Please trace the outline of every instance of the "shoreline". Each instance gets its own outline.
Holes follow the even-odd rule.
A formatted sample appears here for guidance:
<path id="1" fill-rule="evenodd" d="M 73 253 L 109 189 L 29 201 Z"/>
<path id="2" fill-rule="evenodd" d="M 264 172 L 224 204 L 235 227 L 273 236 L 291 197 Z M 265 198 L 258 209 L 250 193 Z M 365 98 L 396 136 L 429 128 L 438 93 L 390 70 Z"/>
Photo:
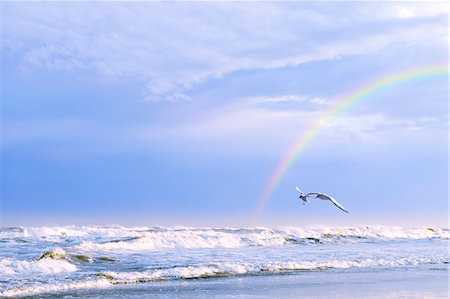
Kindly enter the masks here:
<path id="1" fill-rule="evenodd" d="M 50 293 L 20 297 L 29 299 L 62 297 L 66 298 L 79 297 L 92 299 L 147 298 L 257 298 L 261 299 L 278 298 L 372 298 L 448 298 L 448 279 L 449 270 L 448 265 L 423 265 L 404 268 L 355 269 L 295 272 L 274 275 L 237 276 L 203 279 L 188 279 L 145 283 L 133 285 L 125 285 L 104 289 L 71 291 L 59 293 Z"/>

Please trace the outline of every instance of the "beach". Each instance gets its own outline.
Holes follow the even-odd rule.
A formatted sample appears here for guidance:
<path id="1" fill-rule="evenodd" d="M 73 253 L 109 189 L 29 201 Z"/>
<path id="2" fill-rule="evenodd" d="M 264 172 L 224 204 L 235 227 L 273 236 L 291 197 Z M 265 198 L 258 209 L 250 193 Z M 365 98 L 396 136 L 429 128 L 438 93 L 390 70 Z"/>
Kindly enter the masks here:
<path id="1" fill-rule="evenodd" d="M 62 298 L 118 299 L 123 298 L 411 298 L 448 298 L 448 267 L 412 267 L 410 268 L 392 270 L 388 269 L 380 269 L 373 271 L 317 271 L 276 275 L 240 276 L 233 277 L 154 282 L 141 285 L 127 285 L 118 287 L 114 289 L 96 290 L 89 290 L 65 293 Z M 43 295 L 26 297 L 24 298 L 53 298 L 52 295 Z"/>
<path id="2" fill-rule="evenodd" d="M 448 249 L 449 229 L 427 228 L 410 228 L 377 226 L 326 228 L 281 227 L 277 228 L 262 227 L 252 228 L 136 227 L 113 226 L 109 227 L 81 226 L 65 227 L 13 227 L 0 229 L 0 296 L 4 298 L 172 298 L 447 298 L 449 261 Z"/>

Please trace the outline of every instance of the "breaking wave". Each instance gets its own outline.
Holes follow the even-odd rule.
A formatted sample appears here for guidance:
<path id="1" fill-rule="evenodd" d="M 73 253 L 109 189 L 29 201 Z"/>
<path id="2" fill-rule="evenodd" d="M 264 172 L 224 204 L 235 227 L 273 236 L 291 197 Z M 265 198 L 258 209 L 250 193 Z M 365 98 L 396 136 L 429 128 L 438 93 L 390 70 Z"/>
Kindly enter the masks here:
<path id="1" fill-rule="evenodd" d="M 183 233 L 187 231 L 196 232 L 207 232 L 211 231 L 237 234 L 277 232 L 294 232 L 306 236 L 316 236 L 326 234 L 341 236 L 384 237 L 387 238 L 412 238 L 414 239 L 436 237 L 449 238 L 450 234 L 448 229 L 428 227 L 420 228 L 408 228 L 397 226 L 367 226 L 345 227 L 317 228 L 284 227 L 278 228 L 257 227 L 255 228 L 219 228 L 175 227 L 168 228 L 164 227 L 134 227 L 112 226 L 64 226 L 60 227 L 6 227 L 0 228 L 0 239 L 7 238 L 42 238 L 54 236 L 79 237 L 116 237 L 133 236 L 138 237 L 150 233 L 179 232 Z"/>
<path id="2" fill-rule="evenodd" d="M 131 251 L 137 251 L 174 248 L 237 248 L 255 246 L 281 246 L 289 244 L 314 244 L 318 243 L 359 242 L 374 241 L 386 239 L 431 239 L 435 238 L 448 239 L 450 235 L 448 230 L 431 228 L 411 229 L 396 227 L 367 226 L 367 227 L 332 228 L 316 229 L 304 229 L 293 227 L 289 227 L 274 229 L 269 228 L 237 229 L 231 228 L 217 229 L 183 228 L 173 229 L 163 228 L 142 230 L 137 234 L 135 230 L 131 237 L 108 240 L 101 243 L 89 240 L 81 242 L 75 249 L 87 251 L 114 251 L 118 250 Z"/>
<path id="3" fill-rule="evenodd" d="M 118 273 L 110 271 L 97 274 L 100 277 L 109 279 L 112 283 L 121 284 L 135 283 L 169 279 L 187 279 L 217 277 L 236 275 L 274 273 L 288 271 L 312 271 L 332 269 L 362 268 L 369 267 L 394 267 L 424 264 L 437 264 L 448 263 L 448 258 L 419 259 L 415 258 L 404 258 L 397 260 L 372 259 L 350 260 L 308 261 L 285 261 L 254 263 L 235 263 L 231 262 L 225 263 L 211 263 L 205 266 L 197 266 L 175 267 L 167 269 L 154 269 L 142 272 L 122 272 Z"/>
<path id="4" fill-rule="evenodd" d="M 430 264 L 436 265 L 437 269 L 448 268 L 449 258 L 447 248 L 450 234 L 448 229 L 432 228 L 408 228 L 388 226 L 361 226 L 334 228 L 310 228 L 290 227 L 270 228 L 264 227 L 244 228 L 146 227 L 98 226 L 66 226 L 62 227 L 14 227 L 0 228 L 0 297 L 17 297 L 48 293 L 57 296 L 76 290 L 109 288 L 117 285 L 134 284 L 165 280 L 194 279 L 240 275 L 260 275 L 302 271 L 321 271 L 329 269 L 366 268 L 382 267 L 386 268 L 398 268 Z"/>
<path id="5" fill-rule="evenodd" d="M 77 244 L 76 249 L 86 251 L 113 251 L 117 250 L 132 251 L 152 250 L 172 248 L 237 248 L 255 246 L 281 246 L 289 244 L 304 244 L 350 242 L 360 242 L 399 239 L 450 239 L 450 233 L 448 229 L 432 228 L 417 228 L 413 229 L 400 227 L 386 226 L 367 226 L 353 227 L 308 229 L 296 227 L 268 228 L 264 227 L 252 228 L 204 228 L 182 227 L 169 228 L 159 227 L 130 227 L 114 226 L 108 227 L 86 226 L 70 226 L 66 227 L 37 227 L 33 228 L 15 227 L 0 229 L 0 242 L 26 243 L 33 242 L 42 242 L 61 243 L 72 241 Z"/>
<path id="6" fill-rule="evenodd" d="M 43 275 L 57 274 L 67 272 L 72 272 L 77 271 L 78 268 L 68 260 L 61 258 L 57 258 L 46 257 L 30 261 L 24 260 L 20 260 L 12 258 L 8 258 L 0 259 L 0 276 L 18 276 L 38 274 Z M 62 250 L 57 253 L 61 254 Z"/>
<path id="7" fill-rule="evenodd" d="M 250 275 L 273 274 L 292 271 L 318 271 L 330 269 L 340 269 L 370 267 L 394 267 L 425 264 L 432 264 L 449 263 L 448 258 L 428 258 L 426 259 L 408 258 L 394 260 L 374 259 L 349 260 L 309 261 L 284 261 L 260 263 L 212 263 L 202 266 L 184 266 L 161 269 L 150 269 L 146 271 L 138 272 L 124 272 L 104 271 L 91 276 L 82 281 L 74 282 L 61 282 L 57 284 L 42 284 L 33 286 L 9 289 L 0 292 L 0 296 L 11 297 L 24 296 L 55 292 L 85 289 L 99 289 L 108 288 L 118 284 L 130 284 L 145 283 L 163 280 L 208 278 L 241 275 Z"/>

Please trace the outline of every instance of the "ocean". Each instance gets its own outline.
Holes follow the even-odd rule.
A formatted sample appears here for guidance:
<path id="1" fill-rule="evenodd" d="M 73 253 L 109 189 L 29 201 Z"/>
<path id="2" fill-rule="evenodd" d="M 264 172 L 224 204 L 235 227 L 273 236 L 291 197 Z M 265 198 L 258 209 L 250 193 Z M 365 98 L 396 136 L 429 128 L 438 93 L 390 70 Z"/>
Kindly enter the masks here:
<path id="1" fill-rule="evenodd" d="M 304 298 L 348 298 L 350 293 L 358 297 L 382 297 L 382 291 L 371 283 L 382 283 L 387 298 L 426 298 L 446 298 L 449 261 L 448 249 L 450 233 L 448 229 L 432 228 L 410 228 L 386 226 L 335 227 L 321 228 L 284 227 L 273 228 L 265 227 L 243 228 L 176 227 L 71 226 L 59 227 L 0 227 L 0 296 L 8 298 L 203 298 L 219 297 L 236 298 L 274 298 L 279 297 Z"/>

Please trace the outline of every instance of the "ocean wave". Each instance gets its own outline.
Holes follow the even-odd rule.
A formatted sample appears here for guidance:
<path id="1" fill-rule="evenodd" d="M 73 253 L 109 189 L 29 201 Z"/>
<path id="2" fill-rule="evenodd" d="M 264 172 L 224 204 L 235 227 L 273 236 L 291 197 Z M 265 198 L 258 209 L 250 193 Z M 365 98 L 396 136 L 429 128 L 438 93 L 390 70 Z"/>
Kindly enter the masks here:
<path id="1" fill-rule="evenodd" d="M 68 253 L 61 248 L 55 248 L 52 250 L 45 252 L 36 259 L 37 261 L 45 259 L 49 259 L 66 261 L 72 263 L 82 262 L 86 262 L 91 263 L 95 261 L 108 262 L 113 262 L 117 261 L 113 258 L 105 256 L 95 256 L 95 257 L 87 255 Z"/>
<path id="2" fill-rule="evenodd" d="M 448 263 L 448 257 L 442 258 L 405 258 L 392 260 L 384 259 L 339 260 L 335 259 L 324 261 L 283 261 L 254 263 L 238 262 L 211 263 L 204 266 L 195 266 L 175 267 L 164 269 L 151 269 L 141 272 L 116 272 L 108 271 L 98 274 L 99 277 L 108 279 L 114 284 L 123 284 L 172 279 L 187 279 L 217 277 L 236 275 L 258 274 L 269 273 L 271 274 L 280 272 L 293 271 L 314 271 L 332 269 L 363 268 L 374 267 L 397 267 L 424 264 L 441 264 Z"/>
<path id="3" fill-rule="evenodd" d="M 370 267 L 397 267 L 424 264 L 437 264 L 448 263 L 448 257 L 443 258 L 407 258 L 387 260 L 383 259 L 337 260 L 319 261 L 283 261 L 259 263 L 240 263 L 236 262 L 214 263 L 210 263 L 206 265 L 192 266 L 182 266 L 163 269 L 150 269 L 140 272 L 124 272 L 104 271 L 78 282 L 64 282 L 48 284 L 43 284 L 26 287 L 14 288 L 2 291 L 0 291 L 0 296 L 11 297 L 15 297 L 39 294 L 84 289 L 99 289 L 112 287 L 119 284 L 129 284 L 146 283 L 164 280 L 209 278 L 240 275 L 250 275 L 273 274 L 286 272 L 303 271 L 320 271 L 331 269 L 363 268 Z"/>
<path id="4" fill-rule="evenodd" d="M 38 284 L 30 286 L 10 289 L 5 290 L 0 292 L 0 297 L 7 297 L 14 298 L 33 295 L 51 293 L 61 292 L 74 290 L 91 289 L 98 289 L 107 288 L 112 286 L 111 282 L 106 279 L 90 279 L 84 281 L 76 282 L 44 284 Z"/>
<path id="5" fill-rule="evenodd" d="M 77 244 L 75 248 L 79 250 L 90 251 L 113 251 L 117 250 L 132 251 L 152 250 L 172 248 L 236 248 L 254 246 L 281 246 L 291 244 L 304 244 L 350 242 L 364 242 L 368 240 L 417 239 L 450 239 L 450 233 L 448 229 L 432 228 L 417 228 L 413 229 L 393 226 L 367 226 L 332 228 L 308 228 L 292 227 L 270 228 L 263 227 L 253 228 L 209 228 L 175 227 L 170 228 L 158 227 L 132 227 L 112 226 L 108 227 L 86 226 L 79 227 L 75 226 L 70 227 L 4 228 L 0 229 L 0 241 L 8 242 L 14 238 L 22 243 L 32 240 L 40 242 L 65 242 L 69 239 Z"/>
<path id="6" fill-rule="evenodd" d="M 342 238 L 367 239 L 431 239 L 433 238 L 450 239 L 450 231 L 446 229 L 428 227 L 424 228 L 407 228 L 396 226 L 360 226 L 358 227 L 325 228 L 315 229 L 304 229 L 296 227 L 287 227 L 279 229 L 281 231 L 287 234 L 295 235 L 301 237 L 314 237 L 323 240 L 323 239 Z"/>
<path id="7" fill-rule="evenodd" d="M 244 232 L 232 230 L 227 231 L 210 229 L 209 230 L 199 229 L 186 229 L 182 230 L 173 230 L 147 231 L 143 236 L 122 240 L 114 240 L 101 243 L 96 243 L 92 241 L 84 241 L 74 249 L 89 251 L 109 251 L 120 250 L 135 251 L 174 248 L 238 248 L 252 246 L 280 246 L 297 240 L 283 234 L 275 232 L 271 229 L 248 230 Z"/>
<path id="8" fill-rule="evenodd" d="M 63 239 L 69 237 L 86 237 L 90 238 L 99 237 L 117 237 L 134 235 L 135 236 L 141 236 L 141 232 L 149 229 L 146 227 L 134 227 L 112 226 L 60 226 L 50 227 L 45 226 L 41 227 L 6 227 L 0 228 L 0 239 L 9 238 L 7 239 L 18 238 L 28 238 L 43 241 L 47 239 L 56 241 L 62 238 Z"/>
<path id="9" fill-rule="evenodd" d="M 27 276 L 35 274 L 45 275 L 56 274 L 67 272 L 73 272 L 79 270 L 74 264 L 69 261 L 62 258 L 52 258 L 46 257 L 39 259 L 30 261 L 26 260 L 19 260 L 11 258 L 6 258 L 0 259 L 0 276 L 16 276 L 23 277 L 23 275 L 27 275 Z"/>
<path id="10" fill-rule="evenodd" d="M 391 239 L 431 239 L 435 238 L 448 239 L 450 235 L 448 230 L 431 228 L 409 229 L 400 227 L 367 226 L 363 227 L 328 228 L 316 229 L 306 229 L 295 227 L 287 227 L 274 229 L 270 228 L 236 229 L 224 228 L 220 229 L 198 228 L 157 229 L 150 229 L 139 232 L 140 236 L 135 235 L 131 237 L 100 242 L 89 240 L 83 241 L 74 248 L 78 250 L 89 251 L 114 251 L 118 250 L 129 251 L 141 251 L 174 248 L 237 248 L 255 246 L 281 246 L 289 244 L 307 244 L 349 242 L 358 242 L 370 240 Z"/>

